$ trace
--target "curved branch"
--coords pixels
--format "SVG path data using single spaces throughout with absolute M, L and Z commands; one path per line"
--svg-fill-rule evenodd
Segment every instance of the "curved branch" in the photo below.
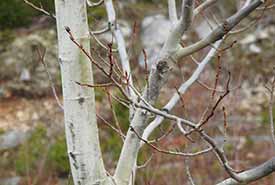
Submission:
M 223 41 L 219 41 L 214 44 L 215 47 L 211 49 L 207 55 L 199 65 L 190 78 L 182 84 L 178 90 L 178 91 L 180 94 L 184 94 L 199 77 L 202 72 L 205 68 L 206 65 L 216 56 L 218 49 L 222 42 Z M 144 132 L 142 138 L 146 140 L 153 131 L 156 128 L 161 124 L 164 118 L 165 117 L 159 116 L 157 116 L 146 128 Z M 168 111 L 168 112 L 172 110 L 172 109 L 177 103 L 180 99 L 180 97 L 178 93 L 174 93 L 174 94 L 167 104 L 161 109 L 165 110 Z
M 238 174 L 239 178 L 243 180 L 245 183 L 249 183 L 255 181 L 264 177 L 274 172 L 275 170 L 275 157 L 274 157 L 269 160 L 256 167 Z M 231 178 L 229 178 L 215 185 L 240 185 L 242 184 Z
M 103 5 L 104 0 L 100 0 L 97 2 L 91 2 L 90 0 L 86 0 L 88 6 L 91 7 L 96 7 L 101 5 L 102 3 Z
M 191 24 L 193 16 L 194 1 L 192 0 L 183 0 L 182 5 L 181 16 L 179 20 L 171 30 L 171 32 L 168 37 L 162 49 L 160 58 L 166 57 L 170 55 L 176 51 L 183 35 L 189 28 Z
M 194 1 L 192 0 L 183 0 L 183 8 L 182 15 L 180 20 L 170 33 L 163 47 L 159 57 L 156 64 L 152 66 L 149 77 L 148 84 L 144 91 L 142 96 L 145 100 L 151 104 L 154 104 L 160 92 L 160 90 L 166 82 L 168 78 L 168 75 L 171 70 L 170 65 L 172 64 L 171 57 L 172 53 L 176 51 L 179 44 L 182 36 L 184 32 L 188 29 L 191 23 Z M 118 183 L 124 185 L 129 184 L 129 180 L 131 176 L 131 173 L 135 165 L 138 153 L 140 146 L 140 140 L 130 128 L 127 133 L 125 141 L 123 145 L 121 153 L 114 176 Z M 135 113 L 131 122 L 131 127 L 140 135 L 142 135 L 149 117 L 149 113 L 146 111 L 139 108 L 135 110 Z M 140 102 L 141 106 L 144 102 Z
M 249 14 L 263 3 L 263 1 L 259 0 L 255 1 L 239 11 L 224 21 L 224 23 L 220 25 L 214 30 L 205 38 L 201 40 L 196 43 L 184 48 L 182 48 L 177 51 L 176 50 L 175 57 L 176 59 L 184 57 L 189 55 L 199 50 L 220 39 L 231 30 L 243 19 L 249 15 Z

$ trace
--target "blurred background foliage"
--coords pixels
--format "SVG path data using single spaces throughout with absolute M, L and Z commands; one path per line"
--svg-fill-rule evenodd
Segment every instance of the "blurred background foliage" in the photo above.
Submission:
M 36 16 L 41 15 L 42 13 L 35 10 L 31 7 L 23 2 L 23 0 L 1 0 L 0 3 L 0 24 L 1 30 L 4 29 L 9 29 L 16 28 L 29 25 L 33 20 L 33 17 Z M 31 0 L 32 3 L 42 7 L 46 10 L 50 12 L 54 12 L 54 0 Z
M 27 5 L 23 0 L 1 0 L 0 3 L 0 30 L 9 29 L 27 26 L 32 22 L 34 17 L 44 14 Z M 41 7 L 47 11 L 54 14 L 54 0 L 31 0 L 28 2 L 30 2 L 39 7 Z M 103 7 L 99 7 L 91 11 L 88 12 L 89 17 L 91 17 L 94 19 L 98 19 L 103 18 L 106 14 L 105 8 Z M 155 0 L 140 0 L 136 6 L 136 8 L 141 8 L 152 3 L 155 3 Z M 162 4 L 166 4 L 166 0 L 159 0 L 161 1 L 157 1 L 157 3 Z

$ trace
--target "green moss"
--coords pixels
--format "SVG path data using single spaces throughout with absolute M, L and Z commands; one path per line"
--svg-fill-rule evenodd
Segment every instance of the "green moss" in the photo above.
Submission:
M 224 146 L 224 150 L 227 152 L 232 152 L 234 149 L 234 147 L 232 143 L 226 143 Z
M 101 143 L 103 153 L 107 153 L 108 155 L 108 161 L 109 161 L 111 157 L 111 161 L 116 161 L 118 160 L 122 145 L 122 141 L 121 138 L 118 133 L 115 132 L 111 129 L 106 129 L 106 132 L 102 136 L 101 140 L 103 140 L 105 141 Z M 129 112 L 128 108 L 118 102 L 114 101 L 113 100 L 113 105 L 114 111 L 116 115 L 117 120 L 123 132 L 126 133 L 127 130 L 129 125 Z M 118 92 L 117 91 L 118 96 L 122 97 L 122 95 Z M 114 119 L 111 121 L 113 125 L 115 124 Z M 103 91 L 102 94 L 104 93 Z
M 253 147 L 255 142 L 254 141 L 250 136 L 247 136 L 245 142 L 246 140 L 245 144 L 245 148 L 252 148 Z
M 1 128 L 0 129 L 0 135 L 4 134 L 5 132 L 5 130 Z
M 220 164 L 218 160 L 214 160 L 212 163 L 212 164 L 210 168 L 211 170 L 216 171 L 218 171 L 216 172 L 220 171 Z
M 269 110 L 265 110 L 267 111 L 263 111 L 261 116 L 262 120 L 262 122 L 261 122 L 263 126 L 265 126 L 270 125 Z M 275 118 L 275 108 L 273 108 L 273 118 Z M 275 121 L 274 119 L 273 121 Z
M 104 98 L 105 94 L 104 90 L 101 88 L 95 88 L 95 97 L 96 101 L 102 102 L 103 98 Z
M 41 167 L 41 161 L 45 161 L 43 168 L 48 170 L 46 171 L 52 173 L 59 175 L 66 175 L 70 172 L 69 160 L 68 160 L 66 144 L 64 134 L 60 135 L 55 138 L 49 138 L 47 135 L 47 130 L 42 124 L 36 127 L 31 136 L 25 143 L 18 148 L 16 158 L 14 163 L 16 172 L 21 175 L 35 174 L 37 170 Z M 50 141 L 52 139 L 53 143 L 51 145 Z
M 68 174 L 70 170 L 69 160 L 67 154 L 67 150 L 65 136 L 63 135 L 58 137 L 53 145 L 51 145 L 49 152 L 48 160 L 51 165 L 52 170 L 57 172 L 59 175 Z
M 118 102 L 114 102 L 113 107 L 119 123 L 123 131 L 126 131 L 128 129 L 129 123 L 129 109 L 120 103 Z
M 107 140 L 104 142 L 103 146 L 103 150 L 105 150 L 108 155 L 112 160 L 113 161 L 117 161 L 119 158 L 120 153 L 122 145 L 120 136 L 117 135 L 119 134 L 112 132 L 114 133 L 111 133 Z
M 104 6 L 99 6 L 101 7 L 91 8 L 93 9 L 88 9 L 88 19 L 89 25 L 90 25 L 95 22 L 95 23 L 102 19 L 107 17 L 107 14 Z
M 10 29 L 6 29 L 0 32 L 0 38 L 1 46 L 4 50 L 5 48 L 5 47 L 11 43 L 15 38 L 15 36 L 14 31 L 13 33 Z
M 47 144 L 46 129 L 44 126 L 40 125 L 36 127 L 36 128 L 29 139 L 22 145 L 19 147 L 16 160 L 15 159 L 15 164 L 16 172 L 20 174 L 21 175 L 26 175 L 27 172 L 32 173 L 37 169 L 38 161 L 43 158 L 43 155 L 45 158 L 45 154 L 47 151 Z

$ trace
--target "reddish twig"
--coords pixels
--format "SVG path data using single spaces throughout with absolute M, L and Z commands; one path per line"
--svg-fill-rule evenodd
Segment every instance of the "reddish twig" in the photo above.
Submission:
M 113 108 L 112 98 L 111 94 L 107 88 L 105 88 L 105 90 L 107 94 L 109 104 L 112 111 L 112 113 L 117 129 L 121 134 L 119 135 L 124 135 L 121 128 L 118 120 L 116 114 L 114 107 Z M 125 138 L 121 137 L 122 141 L 124 141 L 124 139 Z
M 105 124 L 117 133 L 122 137 L 125 138 L 125 135 L 124 135 L 110 123 L 101 116 L 98 114 L 96 114 L 97 117 L 102 120 L 104 124 Z
M 115 85 L 112 83 L 98 84 L 91 84 L 76 82 L 75 80 L 75 83 L 81 86 L 89 87 L 94 88 L 103 88 L 113 86 Z
M 217 60 L 216 76 L 215 79 L 214 88 L 212 94 L 212 98 L 213 100 L 216 92 L 217 85 L 219 80 L 219 78 L 221 71 L 221 55 L 218 55 Z
M 212 150 L 212 147 L 206 149 L 198 152 L 192 153 L 185 153 L 177 151 L 172 151 L 166 150 L 159 148 L 156 146 L 150 143 L 146 140 L 141 137 L 135 130 L 132 126 L 130 126 L 130 130 L 135 133 L 138 138 L 150 147 L 156 151 L 162 153 L 172 155 L 174 155 L 186 157 L 192 157 L 204 154 Z

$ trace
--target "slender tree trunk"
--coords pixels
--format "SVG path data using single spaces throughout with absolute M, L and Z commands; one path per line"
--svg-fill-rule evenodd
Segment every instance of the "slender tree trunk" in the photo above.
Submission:
M 86 0 L 55 0 L 58 38 L 58 45 L 59 59 L 62 77 L 62 84 L 64 103 L 65 127 L 68 152 L 73 179 L 75 185 L 105 184 L 106 176 L 100 149 L 98 134 L 98 130 L 96 122 L 95 106 L 94 89 L 79 86 L 74 82 L 80 82 L 92 84 L 93 82 L 91 63 L 77 47 L 73 44 L 65 30 L 65 26 L 69 27 L 76 40 L 88 51 L 90 50 L 90 46 L 88 34 L 88 28 L 86 6 Z

